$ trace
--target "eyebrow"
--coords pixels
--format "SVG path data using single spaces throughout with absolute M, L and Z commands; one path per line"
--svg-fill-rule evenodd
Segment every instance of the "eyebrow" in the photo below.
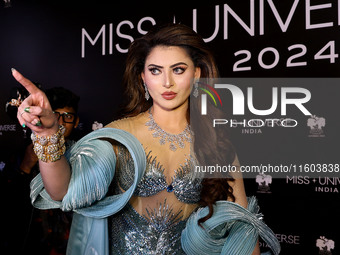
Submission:
M 52 111 L 55 113 L 64 114 L 77 114 L 74 112 L 70 112 L 66 111 L 68 112 L 65 111 L 62 113 L 59 111 Z
M 172 68 L 179 65 L 184 65 L 189 66 L 185 63 L 183 62 L 180 62 L 176 63 L 170 66 L 170 68 Z M 157 64 L 152 64 L 148 65 L 148 67 L 152 67 L 151 66 L 159 68 L 163 68 L 163 66 L 155 65 Z

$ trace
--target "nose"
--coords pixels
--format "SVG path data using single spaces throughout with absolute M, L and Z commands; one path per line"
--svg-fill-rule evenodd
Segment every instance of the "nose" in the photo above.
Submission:
M 173 78 L 170 72 L 166 72 L 164 76 L 163 87 L 167 88 L 167 89 L 173 86 L 174 84 Z

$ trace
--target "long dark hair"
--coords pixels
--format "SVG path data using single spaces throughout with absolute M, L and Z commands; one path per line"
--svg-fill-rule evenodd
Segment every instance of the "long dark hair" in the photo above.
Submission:
M 145 98 L 145 92 L 141 75 L 144 69 L 145 61 L 153 48 L 157 46 L 176 46 L 184 48 L 191 58 L 195 66 L 201 68 L 201 78 L 218 78 L 218 71 L 214 57 L 204 41 L 197 33 L 187 26 L 182 24 L 164 24 L 166 25 L 156 26 L 141 38 L 137 38 L 131 45 L 127 55 L 125 72 L 123 78 L 125 103 L 121 113 L 120 117 L 128 117 L 135 116 L 149 109 L 152 105 L 152 99 L 147 101 Z M 209 121 L 205 121 L 203 124 L 197 125 L 190 124 L 194 134 L 202 134 L 203 131 L 205 136 L 197 135 L 194 136 L 194 151 L 204 156 L 203 162 L 206 164 L 216 159 L 216 152 L 223 148 L 224 152 L 228 148 L 228 154 L 217 160 L 226 162 L 230 164 L 234 161 L 235 155 L 232 145 L 227 137 L 216 137 L 221 133 L 216 133 L 212 128 Z M 228 181 L 234 180 L 230 177 L 226 178 L 204 178 L 202 183 L 203 185 L 200 204 L 209 207 L 209 213 L 206 218 L 201 219 L 201 223 L 212 216 L 213 212 L 213 204 L 218 200 L 223 200 L 230 199 L 234 202 L 233 190 Z M 198 120 L 199 116 L 195 117 L 190 115 L 198 112 L 200 101 L 196 100 L 190 103 L 191 110 L 188 109 L 187 118 L 189 123 L 191 118 Z M 212 113 L 207 118 L 214 118 L 216 114 Z M 196 108 L 194 111 L 192 107 Z

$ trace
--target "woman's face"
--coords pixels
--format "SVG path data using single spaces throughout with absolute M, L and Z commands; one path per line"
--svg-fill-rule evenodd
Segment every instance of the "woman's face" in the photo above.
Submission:
M 175 46 L 155 46 L 146 59 L 144 70 L 141 75 L 143 80 L 147 87 L 150 95 L 152 97 L 154 106 L 160 107 L 165 110 L 172 110 L 182 106 L 187 105 L 191 90 L 191 85 L 194 78 L 200 78 L 200 68 L 194 66 L 193 62 L 187 53 L 183 48 Z

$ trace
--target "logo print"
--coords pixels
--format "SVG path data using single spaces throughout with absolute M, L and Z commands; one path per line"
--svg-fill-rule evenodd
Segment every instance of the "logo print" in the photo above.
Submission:
M 4 8 L 8 8 L 11 7 L 11 0 L 4 0 Z
M 325 236 L 320 236 L 320 238 L 316 240 L 316 247 L 320 248 L 319 249 L 319 255 L 332 255 L 332 254 L 331 250 L 334 249 L 335 245 L 334 241 L 330 239 L 325 238 Z
M 219 101 L 222 107 L 222 102 L 220 97 L 216 90 L 211 86 L 207 84 L 200 82 L 196 82 L 195 85 L 195 89 L 194 94 L 195 92 L 194 96 L 197 97 L 198 95 L 197 87 L 198 88 L 202 90 L 208 94 L 212 99 L 216 107 L 217 105 L 216 101 L 214 97 L 210 91 L 204 88 L 200 87 L 198 87 L 198 84 L 201 84 L 205 86 L 209 89 L 215 94 Z
M 3 171 L 5 167 L 5 164 L 2 160 L 0 163 L 0 171 Z
M 92 129 L 93 131 L 96 130 L 103 128 L 103 124 L 98 122 L 99 121 L 94 121 L 94 123 L 92 125 Z
M 222 107 L 222 101 L 219 94 L 218 93 L 213 87 L 205 83 L 197 81 L 194 86 L 195 86 L 195 88 L 193 94 L 196 99 L 199 95 L 198 90 L 199 89 L 205 92 L 206 94 L 201 94 L 202 106 L 201 111 L 203 116 L 207 114 L 207 106 L 206 108 L 207 102 L 207 93 L 213 101 L 216 108 L 217 106 L 217 102 L 214 96 L 215 95 L 219 102 Z M 199 85 L 199 84 L 203 87 L 198 87 Z M 204 85 L 207 88 L 203 88 Z
M 310 132 L 309 137 L 325 137 L 324 132 L 322 128 L 325 127 L 326 123 L 326 122 L 325 118 L 321 117 L 317 117 L 316 115 L 312 115 L 307 121 L 307 126 L 310 127 Z
M 258 193 L 271 193 L 269 185 L 270 184 L 272 183 L 272 177 L 271 175 L 267 175 L 263 173 L 261 173 L 256 176 L 256 182 L 257 182 L 259 186 L 258 187 Z
M 256 109 L 254 105 L 253 94 L 253 87 L 247 87 L 246 97 L 241 88 L 235 85 L 229 83 L 225 80 L 214 80 L 204 83 L 200 81 L 195 83 L 194 86 L 193 96 L 198 97 L 199 95 L 198 90 L 201 89 L 206 93 L 201 94 L 201 114 L 206 116 L 207 100 L 207 93 L 211 98 L 217 107 L 217 101 L 214 96 L 216 96 L 220 102 L 222 107 L 222 102 L 219 95 L 215 89 L 220 89 L 225 92 L 231 93 L 232 99 L 232 109 L 233 115 L 245 115 L 245 106 L 247 106 L 250 113 L 261 116 L 265 116 L 273 114 L 277 109 L 281 108 L 281 115 L 287 115 L 287 105 L 295 105 L 303 114 L 308 116 L 312 115 L 305 107 L 303 104 L 307 103 L 311 98 L 311 94 L 309 90 L 303 88 L 297 87 L 281 87 L 280 91 L 281 95 L 280 97 L 279 96 L 278 88 L 273 86 L 272 91 L 272 103 L 269 109 Z M 298 98 L 292 98 L 288 96 L 292 93 L 299 93 L 304 95 L 304 97 Z M 205 83 L 211 84 L 214 82 L 215 84 L 212 86 Z M 204 87 L 197 88 L 200 85 L 204 85 Z M 279 106 L 279 98 L 281 101 Z

